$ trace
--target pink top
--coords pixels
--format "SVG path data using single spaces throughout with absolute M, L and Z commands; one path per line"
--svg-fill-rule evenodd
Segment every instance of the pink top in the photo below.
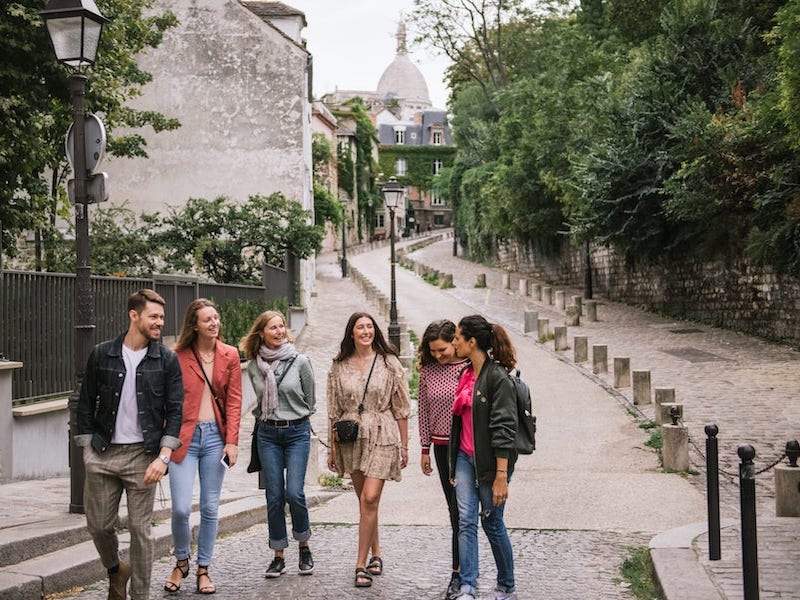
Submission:
M 422 449 L 422 453 L 429 453 L 429 445 L 447 445 L 449 440 L 451 425 L 451 411 L 461 371 L 468 363 L 464 360 L 453 363 L 442 364 L 436 363 L 424 366 L 420 370 L 419 395 L 419 431 Z
M 476 380 L 474 369 L 470 366 L 462 373 L 456 389 L 455 398 L 452 410 L 453 414 L 461 417 L 462 424 L 460 440 L 460 449 L 470 456 L 474 456 L 474 441 L 473 430 L 472 407 L 473 390 Z

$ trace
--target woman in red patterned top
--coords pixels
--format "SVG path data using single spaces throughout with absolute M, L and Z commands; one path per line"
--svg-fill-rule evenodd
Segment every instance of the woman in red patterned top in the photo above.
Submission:
M 452 342 L 456 331 L 456 325 L 447 319 L 431 323 L 426 329 L 419 347 L 420 374 L 419 389 L 419 429 L 422 449 L 421 467 L 424 474 L 430 476 L 432 472 L 430 449 L 432 444 L 437 469 L 448 507 L 452 530 L 452 574 L 446 598 L 456 597 L 460 588 L 458 540 L 458 510 L 454 486 L 450 483 L 448 461 L 448 447 L 452 415 L 451 410 L 460 373 L 469 362 L 457 358 Z

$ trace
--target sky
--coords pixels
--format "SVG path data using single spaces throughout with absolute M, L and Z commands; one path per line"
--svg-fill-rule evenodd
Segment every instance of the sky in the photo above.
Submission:
M 410 14 L 413 7 L 413 0 L 282 0 L 287 4 L 305 12 L 308 25 L 303 33 L 314 60 L 314 96 L 319 97 L 336 89 L 353 89 L 374 91 L 383 72 L 395 56 L 396 44 L 395 36 L 401 13 Z M 437 56 L 429 49 L 411 46 L 410 57 L 422 72 L 427 82 L 433 104 L 439 108 L 446 108 L 448 93 L 444 80 L 444 73 L 450 61 L 445 57 Z M 417 32 L 409 30 L 409 44 Z

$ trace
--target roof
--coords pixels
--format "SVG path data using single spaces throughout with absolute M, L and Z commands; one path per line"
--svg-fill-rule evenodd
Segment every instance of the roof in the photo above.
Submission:
M 302 18 L 304 26 L 307 26 L 305 15 L 302 11 L 287 5 L 281 2 L 260 0 L 240 0 L 240 3 L 262 19 L 266 18 L 285 17 L 298 16 Z
M 396 98 L 406 100 L 416 100 L 431 105 L 428 87 L 423 75 L 406 54 L 400 52 L 385 70 L 379 81 L 377 91 L 380 97 L 387 98 Z

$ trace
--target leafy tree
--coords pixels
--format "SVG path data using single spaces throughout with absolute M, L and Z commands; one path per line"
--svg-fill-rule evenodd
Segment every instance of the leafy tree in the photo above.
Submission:
M 38 14 L 45 6 L 45 0 L 14 0 L 0 5 L 0 52 L 4 59 L 0 73 L 0 217 L 6 237 L 5 249 L 9 247 L 9 238 L 22 230 L 37 227 L 53 228 L 60 205 L 66 198 L 58 192 L 69 172 L 63 149 L 64 136 L 71 122 L 67 69 L 58 64 L 50 46 L 45 26 Z M 102 114 L 109 137 L 108 152 L 115 156 L 146 156 L 146 140 L 135 130 L 148 125 L 158 132 L 178 127 L 180 123 L 157 112 L 136 110 L 126 103 L 140 94 L 141 88 L 151 80 L 150 74 L 139 69 L 136 58 L 142 51 L 159 46 L 165 31 L 178 23 L 170 11 L 153 11 L 155 0 L 98 0 L 98 7 L 111 20 L 104 29 L 96 64 L 92 70 L 86 98 L 87 110 Z M 115 133 L 124 128 L 125 133 Z
M 309 214 L 301 205 L 278 192 L 268 196 L 254 195 L 242 204 L 232 203 L 222 196 L 212 200 L 193 198 L 182 208 L 172 210 L 151 238 L 155 246 L 163 250 L 165 262 L 177 271 L 200 271 L 218 283 L 257 283 L 260 279 L 262 262 L 283 266 L 286 253 L 290 252 L 299 258 L 307 258 L 320 249 L 323 235 L 323 227 L 309 223 Z

